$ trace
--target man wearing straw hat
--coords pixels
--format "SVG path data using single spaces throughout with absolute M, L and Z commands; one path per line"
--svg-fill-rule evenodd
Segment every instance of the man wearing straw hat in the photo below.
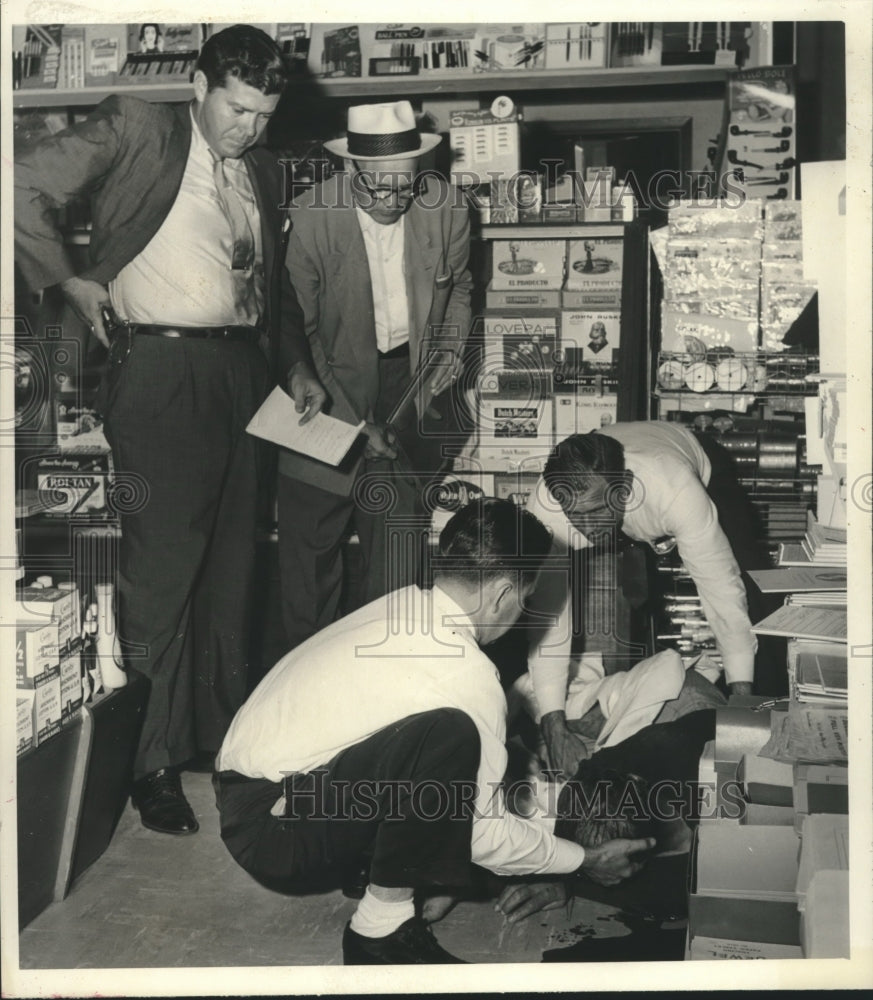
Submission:
M 286 264 L 302 308 L 317 374 L 329 396 L 324 412 L 350 423 L 366 422 L 365 445 L 338 469 L 291 451 L 282 451 L 279 461 L 279 549 L 284 623 L 292 648 L 337 618 L 343 579 L 342 542 L 353 527 L 361 543 L 365 601 L 413 581 L 420 533 L 411 529 L 409 550 L 389 566 L 387 519 L 421 516 L 419 480 L 408 472 L 432 476 L 440 465 L 440 436 L 450 425 L 449 388 L 461 371 L 461 351 L 470 326 L 469 219 L 465 203 L 448 183 L 434 173 L 419 174 L 419 159 L 441 142 L 438 135 L 419 133 L 409 101 L 350 107 L 347 137 L 325 142 L 327 150 L 343 159 L 345 169 L 295 200 Z M 437 345 L 440 361 L 400 421 L 386 422 Z M 406 475 L 399 475 L 396 460 L 401 448 Z

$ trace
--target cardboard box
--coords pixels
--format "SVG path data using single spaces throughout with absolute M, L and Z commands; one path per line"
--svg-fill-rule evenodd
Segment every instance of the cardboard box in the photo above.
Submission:
M 770 738 L 770 710 L 756 710 L 752 705 L 736 703 L 732 698 L 727 706 L 716 709 L 715 767 L 718 772 L 735 776 L 737 766 L 744 754 L 756 755 Z M 754 699 L 750 697 L 748 701 L 761 703 L 769 699 L 762 698 Z
M 568 260 L 566 289 L 585 291 L 591 293 L 620 295 L 622 281 L 624 244 L 622 237 L 596 237 L 590 239 L 570 240 L 568 247 Z
M 795 764 L 793 777 L 794 785 L 794 802 L 796 811 L 800 814 L 816 814 L 820 813 L 848 815 L 849 805 L 848 768 L 840 765 L 827 765 Z
M 53 668 L 58 666 L 60 658 L 57 623 L 50 621 L 40 623 L 26 621 L 16 625 L 16 686 L 20 688 L 33 688 L 36 678 Z
M 492 255 L 492 277 L 490 285 L 492 289 L 513 289 L 560 290 L 563 283 L 567 248 L 566 240 L 510 240 L 496 239 L 491 241 Z
M 103 416 L 94 407 L 82 403 L 79 392 L 61 392 L 55 401 L 57 449 L 62 452 L 91 453 L 102 453 L 109 452 L 110 448 L 103 431 Z
M 558 318 L 557 313 L 517 311 L 486 313 L 483 320 L 483 333 L 485 344 L 483 364 L 483 374 L 489 374 L 501 369 L 550 371 L 554 364 L 554 356 L 558 341 Z
M 752 802 L 747 802 L 740 820 L 741 825 L 761 826 L 762 825 L 795 826 L 795 813 L 793 808 L 789 806 L 764 805 Z
M 32 711 L 33 723 L 33 747 L 39 746 L 60 731 L 62 718 L 61 699 L 60 670 L 59 666 L 54 666 L 34 679 Z
M 561 293 L 559 289 L 538 290 L 534 289 L 498 289 L 489 284 L 486 290 L 486 308 L 491 309 L 519 308 L 530 309 L 550 309 L 559 310 L 561 303 Z
M 583 387 L 578 387 L 576 393 L 556 396 L 555 401 L 554 428 L 555 441 L 559 442 L 573 434 L 584 433 L 614 424 L 617 419 L 617 394 L 600 394 L 593 390 L 587 390 Z
M 37 473 L 37 490 L 40 495 L 47 496 L 58 501 L 46 515 L 67 517 L 74 514 L 103 511 L 106 505 L 106 489 L 110 479 L 108 456 L 81 457 L 72 454 L 65 457 L 43 458 L 36 463 Z
M 795 945 L 750 941 L 722 939 L 698 935 L 691 938 L 689 959 L 694 960 L 706 960 L 795 959 L 804 957 L 803 950 L 799 943 Z
M 570 288 L 566 287 L 561 290 L 561 307 L 566 310 L 592 309 L 615 310 L 621 310 L 621 288 L 611 287 L 600 289 L 593 288 L 589 289 Z
M 849 822 L 847 816 L 821 814 L 805 816 L 801 828 L 800 857 L 795 889 L 798 897 L 798 906 L 801 911 L 805 909 L 807 902 L 806 896 L 815 873 L 828 870 L 841 871 L 849 871 Z
M 803 949 L 806 958 L 850 958 L 849 882 L 850 878 L 848 870 L 822 870 L 814 873 L 808 887 L 805 910 L 801 914 L 800 920 Z
M 83 703 L 82 662 L 81 652 L 78 648 L 67 653 L 61 660 L 59 668 L 60 676 L 60 696 L 62 720 L 66 721 L 74 715 Z
M 19 755 L 33 746 L 33 712 L 34 694 L 33 690 L 20 690 L 16 690 L 16 750 Z
M 737 941 L 759 942 L 795 946 L 800 944 L 799 917 L 795 892 L 798 868 L 798 838 L 792 828 L 780 826 L 742 826 L 716 821 L 698 826 L 692 848 L 690 871 L 689 923 L 692 940 L 698 936 Z
M 561 311 L 560 342 L 560 353 L 555 360 L 569 368 L 589 367 L 593 370 L 602 366 L 612 366 L 617 363 L 621 332 L 620 313 L 614 311 L 566 310 Z
M 751 754 L 743 754 L 737 769 L 737 779 L 742 786 L 744 797 L 751 803 L 767 806 L 794 808 L 794 772 L 791 764 Z
M 26 587 L 20 593 L 16 608 L 16 615 L 19 621 L 48 622 L 55 622 L 57 626 L 57 641 L 60 649 L 67 647 L 80 633 L 80 609 L 77 589 L 44 588 Z
M 84 47 L 84 80 L 86 86 L 111 87 L 116 83 L 120 72 L 126 60 L 128 47 L 128 26 L 124 24 L 89 24 L 85 26 Z
M 541 471 L 552 449 L 553 439 L 552 401 L 521 400 L 510 397 L 482 397 L 479 404 L 479 424 L 480 432 L 477 458 L 484 471 L 515 471 L 523 468 L 529 471 Z

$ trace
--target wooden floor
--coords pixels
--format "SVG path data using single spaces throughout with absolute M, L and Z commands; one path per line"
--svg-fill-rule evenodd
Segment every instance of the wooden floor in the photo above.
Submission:
M 21 969 L 106 969 L 254 966 L 342 965 L 341 934 L 356 905 L 337 891 L 322 895 L 289 898 L 263 889 L 235 864 L 221 841 L 209 775 L 185 773 L 183 783 L 202 828 L 196 836 L 175 838 L 147 831 L 140 825 L 137 813 L 128 805 L 107 852 L 77 880 L 66 900 L 51 905 L 23 930 L 19 939 Z M 584 938 L 627 933 L 613 907 L 576 898 L 571 906 L 540 914 L 511 927 L 489 902 L 463 902 L 434 928 L 441 944 L 460 957 L 474 963 L 540 962 L 544 950 L 571 945 Z

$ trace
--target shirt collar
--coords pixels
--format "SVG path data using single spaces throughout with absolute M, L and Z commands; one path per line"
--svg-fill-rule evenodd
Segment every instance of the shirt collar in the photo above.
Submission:
M 378 237 L 392 233 L 397 231 L 398 226 L 402 228 L 405 222 L 406 212 L 394 223 L 389 225 L 384 225 L 377 222 L 364 210 L 359 205 L 355 204 L 355 210 L 358 220 L 362 232 L 372 234 Z
M 453 634 L 459 634 L 475 643 L 475 628 L 469 614 L 462 609 L 459 604 L 435 583 L 431 590 L 433 624 L 434 630 L 448 631 Z

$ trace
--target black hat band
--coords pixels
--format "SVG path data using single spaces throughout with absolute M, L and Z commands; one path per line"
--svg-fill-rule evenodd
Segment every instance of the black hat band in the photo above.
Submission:
M 420 150 L 421 144 L 418 130 L 412 129 L 406 131 L 387 134 L 380 134 L 376 135 L 349 131 L 347 135 L 348 145 L 348 153 L 350 157 L 383 157 L 387 158 L 392 155 L 411 152 Z

